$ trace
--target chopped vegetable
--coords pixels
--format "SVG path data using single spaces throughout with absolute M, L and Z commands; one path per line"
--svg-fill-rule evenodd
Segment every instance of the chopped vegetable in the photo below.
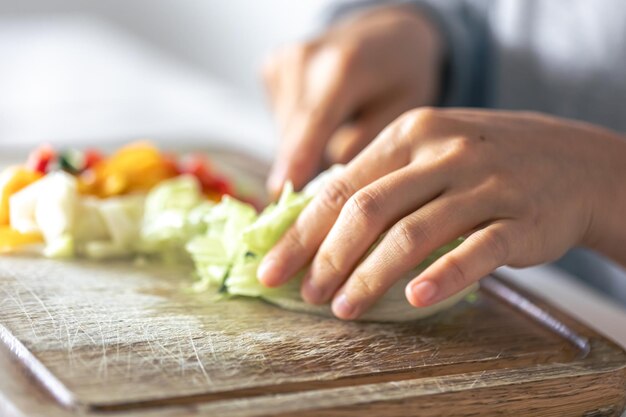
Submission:
M 45 174 L 48 170 L 50 165 L 54 161 L 56 157 L 56 153 L 52 147 L 52 146 L 48 144 L 44 144 L 32 151 L 27 160 L 26 164 L 26 168 L 34 172 L 37 172 L 41 174 Z
M 159 183 L 178 174 L 176 170 L 166 162 L 166 158 L 152 145 L 146 142 L 138 142 L 123 147 L 110 157 L 95 164 L 81 179 L 83 183 L 81 187 L 82 192 L 103 198 L 136 192 L 146 192 Z
M 199 154 L 194 154 L 189 156 L 183 161 L 182 170 L 183 173 L 192 175 L 198 179 L 203 191 L 208 198 L 214 200 L 219 201 L 222 195 L 234 195 L 234 188 L 230 181 L 224 177 L 214 173 L 208 160 L 205 155 Z
M 319 181 L 326 181 L 331 174 L 325 174 L 311 184 L 303 192 L 295 193 L 290 183 L 285 187 L 278 202 L 267 207 L 261 214 L 257 215 L 253 207 L 232 198 L 226 197 L 204 216 L 206 231 L 203 236 L 196 237 L 187 245 L 187 249 L 192 256 L 196 266 L 196 271 L 200 281 L 196 288 L 204 290 L 209 288 L 225 290 L 230 294 L 252 296 L 257 296 L 294 291 L 297 283 L 290 284 L 277 289 L 270 289 L 261 285 L 256 278 L 256 271 L 262 258 L 295 220 L 300 213 L 319 189 Z
M 35 219 L 40 231 L 48 244 L 68 234 L 72 234 L 75 216 L 75 211 L 78 195 L 77 191 L 76 178 L 64 172 L 54 172 L 41 179 L 38 184 L 30 185 L 39 187 L 37 199 L 35 205 Z
M 68 235 L 63 235 L 50 242 L 44 249 L 44 256 L 51 258 L 70 258 L 74 256 L 75 251 L 74 244 L 74 240 L 72 236 Z
M 0 174 L 0 225 L 10 225 L 10 215 L 9 200 L 11 196 L 27 186 L 33 183 L 41 178 L 43 174 L 18 166 L 8 168 Z
M 113 198 L 101 201 L 99 208 L 100 213 L 108 230 L 111 242 L 118 247 L 126 249 L 128 253 L 133 253 L 134 249 L 138 242 L 143 215 L 144 205 L 144 196 L 140 195 L 130 195 L 128 196 Z
M 57 154 L 50 145 L 43 145 L 30 154 L 26 165 L 9 168 L 0 175 L 0 226 L 6 226 L 4 246 L 8 248 L 34 239 L 45 242 L 44 255 L 51 257 L 85 256 L 101 259 L 139 254 L 154 255 L 177 262 L 191 259 L 184 247 L 190 240 L 206 231 L 205 216 L 220 217 L 219 223 L 225 232 L 242 227 L 239 220 L 243 218 L 252 219 L 256 214 L 254 209 L 238 201 L 225 199 L 219 209 L 213 210 L 215 205 L 224 195 L 234 193 L 234 187 L 226 178 L 213 171 L 207 157 L 199 154 L 193 155 L 179 164 L 175 155 L 161 152 L 149 142 L 137 142 L 121 148 L 108 158 L 92 148 L 83 152 L 75 149 L 68 149 Z M 234 222 L 224 218 L 232 209 L 238 213 Z M 227 245 L 229 255 L 234 249 Z
M 145 253 L 157 254 L 173 260 L 188 256 L 184 250 L 185 244 L 193 237 L 204 231 L 203 216 L 213 207 L 214 203 L 205 200 L 202 195 L 199 183 L 196 178 L 190 175 L 184 175 L 163 182 L 157 186 L 148 194 L 145 204 L 145 210 L 141 232 L 141 251 Z
M 103 155 L 97 150 L 93 149 L 86 149 L 83 154 L 84 158 L 83 170 L 91 169 L 97 164 L 104 159 Z
M 22 247 L 33 244 L 43 243 L 43 237 L 38 233 L 21 233 L 14 229 L 8 226 L 0 226 L 0 253 L 16 251 Z
M 218 204 L 213 207 L 202 219 L 206 226 L 206 231 L 204 235 L 195 238 L 187 245 L 187 249 L 191 255 L 196 265 L 196 271 L 202 283 L 200 286 L 204 288 L 219 288 L 223 286 L 232 266 L 244 259 L 247 252 L 247 248 L 241 237 L 245 229 L 254 222 L 257 216 L 256 211 L 252 206 L 245 204 L 227 196 Z
M 63 152 L 59 155 L 59 165 L 61 169 L 71 174 L 77 174 L 82 172 L 85 166 L 85 155 L 81 151 L 74 149 L 70 149 Z

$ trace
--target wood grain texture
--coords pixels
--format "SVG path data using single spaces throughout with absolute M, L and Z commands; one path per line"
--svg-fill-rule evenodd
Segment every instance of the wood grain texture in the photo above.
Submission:
M 285 311 L 256 300 L 210 301 L 207 296 L 188 293 L 189 270 L 156 266 L 139 267 L 130 263 L 63 262 L 25 257 L 0 258 L 0 335 L 7 350 L 33 373 L 31 378 L 3 358 L 8 378 L 34 379 L 47 387 L 32 394 L 0 380 L 2 394 L 20 399 L 17 404 L 31 411 L 26 415 L 0 400 L 0 415 L 59 416 L 100 414 L 105 410 L 116 416 L 185 416 L 208 415 L 231 416 L 289 415 L 390 415 L 619 415 L 626 397 L 626 355 L 620 348 L 540 300 L 496 280 L 487 280 L 474 302 L 464 302 L 446 312 L 420 322 L 399 324 L 353 323 Z M 255 164 L 242 163 L 237 169 L 243 170 Z M 64 404 L 64 408 L 53 404 L 52 397 Z M 15 391 L 6 395 L 2 385 Z
M 599 400 L 614 396 L 606 405 L 619 409 L 625 387 L 624 352 L 581 326 L 575 333 L 591 341 L 589 354 L 499 300 L 482 291 L 474 303 L 462 303 L 451 310 L 427 320 L 403 324 L 352 323 L 284 311 L 255 300 L 208 301 L 205 296 L 184 292 L 188 271 L 151 266 L 140 268 L 124 262 L 102 264 L 87 262 L 65 262 L 23 257 L 0 259 L 0 287 L 4 293 L 0 309 L 4 329 L 3 338 L 59 400 L 77 409 L 118 411 L 172 404 L 202 403 L 205 408 L 221 415 L 254 415 L 289 410 L 300 413 L 311 407 L 358 409 L 357 404 L 393 403 L 404 404 L 411 398 L 504 387 L 510 385 L 541 385 L 551 380 L 567 386 L 576 393 L 592 380 L 611 375 L 615 392 L 593 389 Z M 559 323 L 564 323 L 558 312 L 551 315 Z M 544 312 L 547 307 L 532 303 Z

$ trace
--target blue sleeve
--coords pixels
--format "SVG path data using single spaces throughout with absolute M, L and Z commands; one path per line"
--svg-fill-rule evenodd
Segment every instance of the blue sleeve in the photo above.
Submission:
M 446 46 L 446 62 L 442 71 L 443 79 L 440 105 L 447 106 L 484 107 L 488 101 L 489 89 L 486 82 L 489 78 L 490 47 L 487 14 L 489 0 L 398 0 L 352 0 L 341 2 L 328 12 L 327 21 L 332 22 L 352 14 L 377 7 L 396 5 L 409 5 L 430 18 L 439 29 Z

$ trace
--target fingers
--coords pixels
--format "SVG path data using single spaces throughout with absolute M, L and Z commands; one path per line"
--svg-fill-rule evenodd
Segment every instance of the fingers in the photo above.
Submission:
M 291 114 L 294 110 L 298 101 L 302 94 L 303 78 L 307 59 L 314 50 L 314 42 L 296 45 L 286 47 L 280 50 L 266 60 L 263 66 L 263 80 L 280 129 L 282 131 L 286 130 L 286 126 Z
M 402 143 L 386 142 L 386 136 L 393 134 L 393 130 L 386 129 L 370 147 L 349 164 L 341 175 L 330 181 L 302 212 L 294 224 L 266 256 L 259 268 L 258 277 L 263 284 L 269 286 L 277 286 L 286 282 L 310 261 L 337 218 L 344 205 L 355 192 L 381 177 L 406 165 L 409 160 L 409 153 Z M 386 144 L 376 143 L 380 140 Z
M 329 108 L 321 104 L 319 110 L 298 110 L 292 117 L 279 149 L 276 160 L 269 175 L 267 186 L 273 196 L 279 195 L 286 181 L 290 180 L 296 189 L 300 189 L 304 185 L 319 171 L 328 139 L 341 122 L 342 113 L 333 108 Z
M 305 64 L 298 78 L 301 85 L 287 87 L 300 91 L 295 100 L 287 105 L 292 110 L 285 110 L 288 117 L 283 134 L 283 138 L 276 161 L 268 179 L 268 188 L 273 195 L 278 194 L 287 180 L 291 180 L 297 189 L 301 187 L 319 170 L 327 143 L 334 132 L 351 117 L 354 110 L 355 91 L 347 74 L 349 70 L 346 54 L 339 48 L 326 46 L 317 51 Z
M 442 192 L 446 185 L 446 173 L 435 171 L 432 166 L 409 166 L 389 174 L 360 190 L 350 198 L 341 211 L 337 220 L 324 240 L 312 263 L 308 273 L 303 282 L 302 296 L 307 302 L 318 304 L 327 302 L 382 233 L 394 223 L 411 212 L 417 207 L 421 207 Z
M 343 319 L 355 319 L 372 305 L 401 277 L 414 268 L 431 253 L 436 249 L 453 240 L 474 227 L 492 214 L 488 205 L 479 203 L 465 195 L 451 196 L 444 195 L 401 220 L 392 227 L 372 253 L 361 263 L 334 297 L 332 305 L 333 311 L 336 316 Z
M 507 221 L 495 223 L 473 233 L 458 247 L 442 257 L 406 286 L 406 297 L 411 304 L 417 307 L 423 307 L 431 305 L 443 300 L 458 292 L 492 272 L 499 267 L 506 264 L 513 249 L 514 236 L 519 235 Z

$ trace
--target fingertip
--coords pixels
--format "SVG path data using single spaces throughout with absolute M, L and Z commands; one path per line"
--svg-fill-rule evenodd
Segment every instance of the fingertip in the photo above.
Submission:
M 348 300 L 346 294 L 341 294 L 334 298 L 331 306 L 333 313 L 337 318 L 344 320 L 353 320 L 357 318 L 359 313 L 355 305 Z
M 257 278 L 263 286 L 270 287 L 270 288 L 275 287 L 282 285 L 284 281 L 283 277 L 282 268 L 278 261 L 273 257 L 267 257 L 262 260 L 257 271 Z
M 405 295 L 410 304 L 416 307 L 426 307 L 435 303 L 439 290 L 439 289 L 436 283 L 430 280 L 425 280 L 423 281 L 413 282 L 409 283 L 405 289 Z

